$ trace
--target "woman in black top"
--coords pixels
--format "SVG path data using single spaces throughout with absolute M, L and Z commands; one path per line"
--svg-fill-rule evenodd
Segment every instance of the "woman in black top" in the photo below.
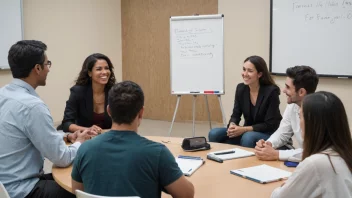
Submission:
M 74 132 L 75 131 L 89 128 L 99 133 L 103 129 L 107 129 L 111 127 L 111 119 L 107 112 L 106 108 L 107 106 L 108 92 L 115 83 L 116 81 L 113 69 L 114 68 L 109 58 L 102 54 L 96 53 L 87 57 L 84 62 L 82 68 L 76 81 L 76 85 L 70 89 L 70 96 L 67 102 L 62 123 L 62 127 L 64 131 Z
M 280 90 L 270 75 L 266 63 L 263 58 L 256 56 L 251 56 L 246 58 L 243 65 L 242 77 L 244 82 L 237 85 L 233 112 L 227 128 L 214 128 L 209 133 L 209 141 L 216 142 L 234 144 L 254 148 L 258 140 L 263 139 L 265 140 L 269 138 L 272 133 L 275 132 L 279 125 L 282 118 L 279 108 L 280 100 L 279 101 Z M 242 114 L 245 122 L 243 126 L 239 126 Z

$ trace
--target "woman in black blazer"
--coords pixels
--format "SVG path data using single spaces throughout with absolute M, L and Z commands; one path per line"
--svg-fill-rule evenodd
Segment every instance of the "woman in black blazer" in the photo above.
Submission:
M 242 76 L 244 82 L 237 85 L 233 112 L 227 128 L 214 128 L 209 133 L 209 141 L 214 142 L 226 143 L 239 145 L 254 148 L 258 140 L 263 139 L 265 140 L 269 138 L 272 133 L 276 131 L 282 118 L 279 108 L 280 100 L 279 101 L 280 90 L 270 75 L 266 63 L 263 58 L 256 56 L 249 56 L 244 62 Z M 245 122 L 243 126 L 239 126 L 242 114 Z
M 87 57 L 84 62 L 82 68 L 76 81 L 76 85 L 70 89 L 70 96 L 67 102 L 62 123 L 63 132 L 64 131 L 74 132 L 75 131 L 89 128 L 99 133 L 103 129 L 111 128 L 111 119 L 106 110 L 109 90 L 114 85 L 116 81 L 113 69 L 113 66 L 109 58 L 102 54 L 96 53 Z

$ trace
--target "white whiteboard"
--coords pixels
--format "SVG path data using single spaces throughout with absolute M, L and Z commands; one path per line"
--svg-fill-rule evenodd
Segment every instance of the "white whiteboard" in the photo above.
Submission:
M 7 58 L 10 47 L 18 41 L 23 39 L 23 34 L 22 11 L 22 0 L 0 0 L 0 69 L 9 69 L 8 60 Z
M 170 58 L 171 94 L 224 94 L 224 49 L 223 26 L 223 15 L 202 15 L 198 16 L 170 17 Z
M 313 67 L 319 75 L 326 76 L 338 76 L 343 77 L 352 76 L 352 0 L 271 0 L 272 5 L 271 54 L 271 61 L 270 68 L 272 73 L 285 73 L 287 68 L 297 65 L 307 65 Z

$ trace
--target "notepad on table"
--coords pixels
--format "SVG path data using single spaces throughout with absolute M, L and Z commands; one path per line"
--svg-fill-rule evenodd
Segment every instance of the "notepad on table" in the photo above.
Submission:
M 199 167 L 203 165 L 205 161 L 201 158 L 200 157 L 186 156 L 181 156 L 181 155 L 176 158 L 176 161 L 179 167 L 185 176 L 191 176 Z
M 263 184 L 271 182 L 278 181 L 285 179 L 290 176 L 291 176 L 291 172 L 276 168 L 264 164 L 262 165 L 256 166 L 240 169 L 235 170 L 231 170 L 230 173 L 250 180 Z
M 208 155 L 214 155 L 219 158 L 223 160 L 226 160 L 240 158 L 252 156 L 256 155 L 254 153 L 254 152 L 247 151 L 239 148 L 235 148 L 231 149 L 224 150 L 208 153 Z

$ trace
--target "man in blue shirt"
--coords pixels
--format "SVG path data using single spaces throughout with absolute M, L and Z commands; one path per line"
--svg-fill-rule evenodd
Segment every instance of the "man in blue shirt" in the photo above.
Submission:
M 74 162 L 72 172 L 72 188 L 74 192 L 77 189 L 96 195 L 111 196 L 137 196 L 151 198 L 161 197 L 161 191 L 165 191 L 175 197 L 189 198 L 194 196 L 194 186 L 183 175 L 176 162 L 174 157 L 165 145 L 151 141 L 137 134 L 137 131 L 142 119 L 144 108 L 144 95 L 140 86 L 133 82 L 129 81 L 124 81 L 113 86 L 109 92 L 107 111 L 112 119 L 112 127 L 110 131 L 98 136 L 82 145 L 78 151 L 77 156 Z
M 8 58 L 13 77 L 13 81 L 0 89 L 0 180 L 4 185 L 11 198 L 36 197 L 75 197 L 74 195 L 60 187 L 53 179 L 52 174 L 44 174 L 43 170 L 44 156 L 56 165 L 63 167 L 70 165 L 75 157 L 78 149 L 83 142 L 90 137 L 89 135 L 95 133 L 87 131 L 82 132 L 78 131 L 66 137 L 75 143 L 68 147 L 63 140 L 63 135 L 56 131 L 53 125 L 53 121 L 48 108 L 34 90 L 39 86 L 45 86 L 47 75 L 52 64 L 47 58 L 45 53 L 46 45 L 40 41 L 26 40 L 22 40 L 13 45 L 9 51 Z

